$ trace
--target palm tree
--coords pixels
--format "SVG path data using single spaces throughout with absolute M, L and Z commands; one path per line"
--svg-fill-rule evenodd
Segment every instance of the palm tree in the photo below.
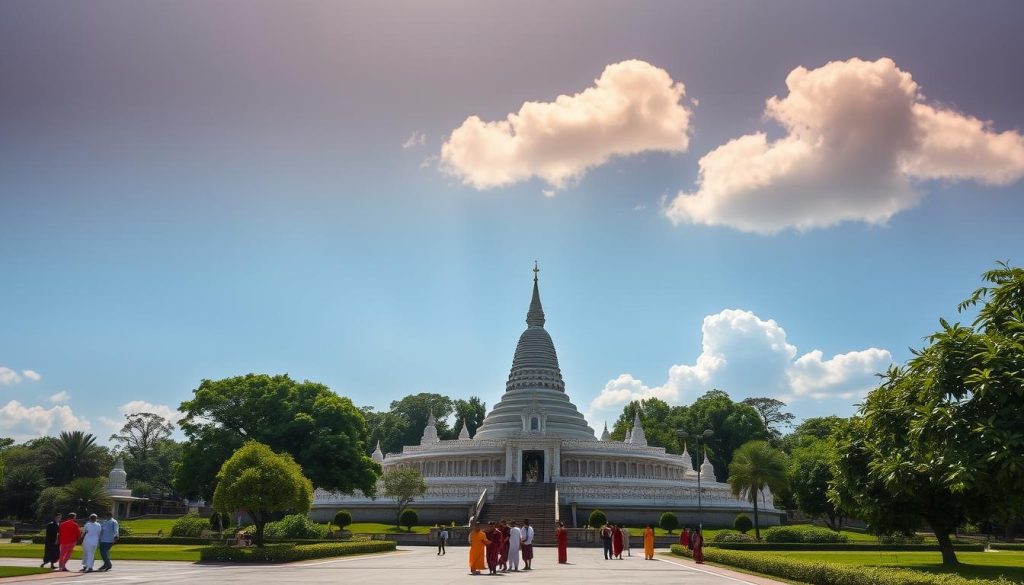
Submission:
M 102 478 L 81 477 L 72 481 L 61 489 L 57 502 L 59 506 L 75 511 L 82 517 L 87 517 L 89 513 L 97 513 L 110 508 L 111 501 L 106 489 L 106 481 Z
M 755 538 L 760 540 L 759 528 L 758 499 L 765 487 L 776 493 L 785 490 L 788 486 L 785 455 L 780 451 L 772 447 L 765 441 L 751 441 L 744 444 L 733 453 L 732 461 L 729 465 L 729 482 L 734 496 L 745 498 L 753 504 L 754 514 Z
M 81 431 L 62 431 L 59 436 L 48 440 L 43 452 L 47 462 L 47 471 L 52 483 L 56 485 L 63 485 L 78 477 L 90 477 L 99 475 L 101 462 L 104 450 L 95 444 L 96 439 L 94 435 L 85 433 Z

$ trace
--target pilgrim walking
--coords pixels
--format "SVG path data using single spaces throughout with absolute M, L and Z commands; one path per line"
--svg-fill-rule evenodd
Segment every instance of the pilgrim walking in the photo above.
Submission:
M 50 523 L 46 526 L 43 558 L 40 567 L 44 567 L 48 562 L 51 569 L 56 568 L 54 563 L 58 561 L 60 554 L 60 547 L 58 539 L 58 534 L 62 515 L 59 513 L 55 513 Z

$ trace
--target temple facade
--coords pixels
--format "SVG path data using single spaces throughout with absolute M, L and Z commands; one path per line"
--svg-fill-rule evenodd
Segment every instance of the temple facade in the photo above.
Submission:
M 602 509 L 613 523 L 656 523 L 661 512 L 674 511 L 684 524 L 697 525 L 699 474 L 700 500 L 704 525 L 730 525 L 738 512 L 753 512 L 750 503 L 733 497 L 728 484 L 718 482 L 712 465 L 705 457 L 699 462 L 687 451 L 680 455 L 667 453 L 663 447 L 649 446 L 638 415 L 624 441 L 611 441 L 606 425 L 599 439 L 566 393 L 554 344 L 546 328 L 535 266 L 532 297 L 526 319 L 527 325 L 517 344 L 505 391 L 474 436 L 470 437 L 464 423 L 456 440 L 439 440 L 433 416 L 428 421 L 419 445 L 405 446 L 401 453 L 383 454 L 378 443 L 372 457 L 385 468 L 412 468 L 423 474 L 429 491 L 413 503 L 422 521 L 463 524 L 508 483 L 554 484 L 562 521 L 571 526 L 584 526 L 591 510 Z M 394 503 L 382 496 L 372 500 L 360 494 L 346 495 L 317 490 L 312 515 L 325 520 L 341 509 L 350 510 L 357 521 L 394 521 Z M 771 493 L 763 493 L 759 507 L 763 525 L 778 524 L 781 513 L 773 507 Z

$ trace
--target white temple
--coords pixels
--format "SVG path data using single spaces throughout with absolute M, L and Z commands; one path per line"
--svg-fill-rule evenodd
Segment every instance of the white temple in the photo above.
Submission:
M 132 503 L 145 501 L 146 498 L 132 496 L 132 492 L 127 483 L 127 476 L 122 458 L 118 457 L 113 467 L 108 476 L 106 488 L 107 494 L 111 501 L 111 512 L 114 518 L 129 518 L 132 513 Z M 136 513 L 142 510 L 136 509 Z
M 681 455 L 668 454 L 663 447 L 649 446 L 638 414 L 623 442 L 610 440 L 606 423 L 600 441 L 566 393 L 553 341 L 546 330 L 535 267 L 533 294 L 526 320 L 528 326 L 519 338 L 505 391 L 472 438 L 463 424 L 457 440 L 440 440 L 431 414 L 419 445 L 405 446 L 401 453 L 383 454 L 378 443 L 372 457 L 386 468 L 407 467 L 420 471 L 428 485 L 428 493 L 413 504 L 423 522 L 464 523 L 475 512 L 478 500 L 492 501 L 506 483 L 554 484 L 560 508 L 572 514 L 561 518 L 570 526 L 583 526 L 592 509 L 602 509 L 614 523 L 656 523 L 662 511 L 675 511 L 684 525 L 696 525 L 698 501 L 698 472 L 688 450 Z M 706 456 L 700 466 L 704 525 L 731 525 L 736 513 L 753 511 L 749 503 L 732 497 L 729 484 L 719 483 Z M 339 509 L 349 509 L 359 521 L 393 521 L 394 504 L 386 498 L 369 499 L 360 494 L 344 495 L 317 490 L 312 513 L 317 518 L 329 518 Z M 780 516 L 767 493 L 761 515 L 763 524 L 777 524 Z

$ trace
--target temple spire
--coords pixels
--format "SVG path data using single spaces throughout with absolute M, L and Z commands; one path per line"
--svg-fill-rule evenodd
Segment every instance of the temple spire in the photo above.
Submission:
M 543 327 L 545 323 L 545 318 L 541 303 L 539 294 L 538 279 L 539 268 L 535 260 L 535 266 L 533 270 L 534 274 L 534 281 L 533 294 L 526 321 L 529 326 L 534 326 Z

